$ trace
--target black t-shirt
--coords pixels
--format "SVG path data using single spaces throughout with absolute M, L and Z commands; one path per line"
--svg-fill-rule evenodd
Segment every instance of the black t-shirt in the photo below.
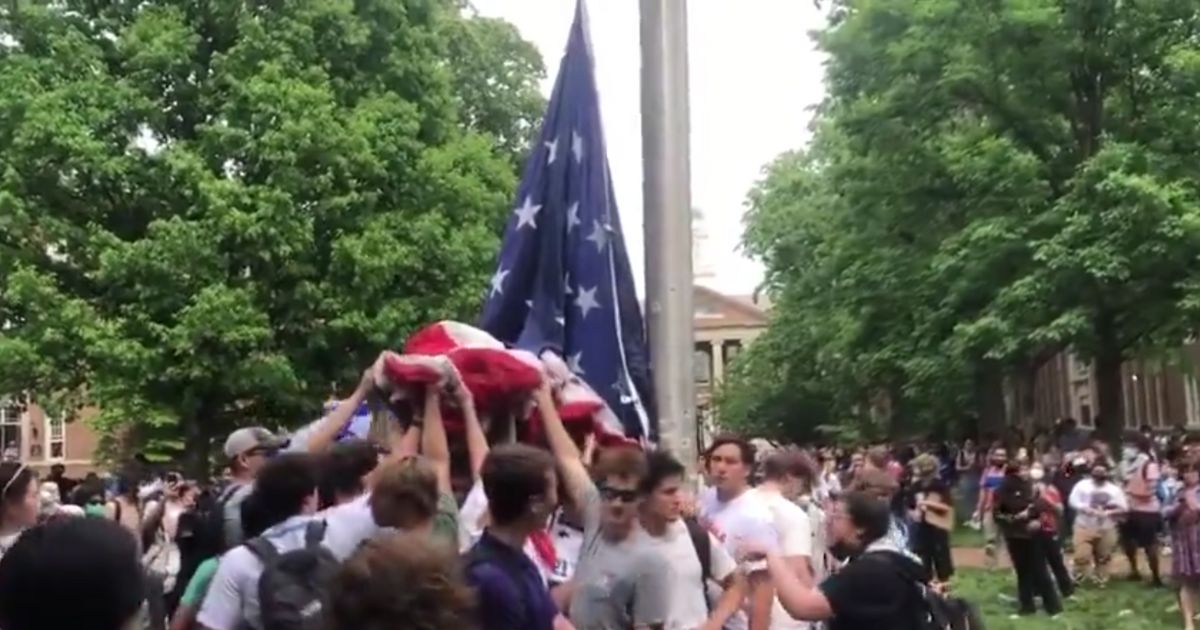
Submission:
M 907 504 L 907 509 L 915 509 L 920 498 L 932 499 L 947 505 L 952 505 L 951 495 L 948 485 L 943 481 L 936 478 L 915 482 L 908 493 Z
M 923 606 L 917 584 L 920 577 L 920 566 L 908 559 L 894 560 L 884 556 L 890 552 L 869 553 L 852 561 L 839 571 L 823 581 L 819 586 L 830 604 L 833 614 L 828 630 L 914 630 Z M 897 566 L 897 563 L 906 563 L 914 566 Z M 906 571 L 912 576 L 906 577 Z

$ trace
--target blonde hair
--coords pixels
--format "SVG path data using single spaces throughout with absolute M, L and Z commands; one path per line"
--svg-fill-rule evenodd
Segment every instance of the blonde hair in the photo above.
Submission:
M 438 502 L 438 492 L 436 472 L 427 460 L 418 456 L 411 456 L 385 462 L 377 472 L 377 479 L 370 500 L 372 515 L 379 526 L 409 529 L 420 526 L 432 520 L 436 513 Z

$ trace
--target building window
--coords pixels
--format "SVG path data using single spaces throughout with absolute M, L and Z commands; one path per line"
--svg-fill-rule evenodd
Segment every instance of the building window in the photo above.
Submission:
M 52 460 L 62 460 L 66 458 L 65 444 L 66 440 L 65 427 L 65 414 L 60 414 L 54 417 L 47 417 L 47 446 L 48 458 Z
M 735 358 L 739 355 L 742 350 L 742 342 L 738 340 L 734 340 L 725 342 L 723 348 L 723 357 L 724 367 L 726 372 Z
M 24 404 L 20 400 L 6 399 L 0 403 L 0 458 L 4 461 L 19 461 L 21 457 L 22 428 L 26 409 Z
M 694 352 L 694 379 L 697 384 L 707 385 L 711 383 L 713 367 L 712 364 L 712 356 L 709 344 L 696 344 Z

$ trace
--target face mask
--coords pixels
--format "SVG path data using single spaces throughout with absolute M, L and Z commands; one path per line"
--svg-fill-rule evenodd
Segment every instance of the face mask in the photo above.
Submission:
M 1132 447 L 1127 446 L 1122 449 L 1123 458 L 1126 460 L 1131 460 L 1137 457 L 1138 451 Z
M 1030 478 L 1035 481 L 1040 481 L 1044 479 L 1045 473 L 1043 469 L 1039 468 L 1034 468 L 1030 470 Z

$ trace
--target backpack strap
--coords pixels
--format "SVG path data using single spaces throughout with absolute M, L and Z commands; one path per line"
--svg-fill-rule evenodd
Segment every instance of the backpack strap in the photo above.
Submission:
M 245 542 L 244 546 L 248 548 L 262 563 L 264 567 L 273 563 L 280 555 L 275 546 L 264 538 L 260 536 Z
M 701 587 L 711 614 L 712 610 L 712 603 L 707 595 L 709 581 L 713 579 L 712 570 L 712 552 L 711 539 L 707 530 L 695 519 L 690 517 L 683 519 L 701 567 Z
M 307 524 L 305 532 L 305 538 L 306 548 L 310 549 L 314 549 L 318 547 L 322 544 L 327 527 L 326 521 L 322 520 L 313 520 Z

